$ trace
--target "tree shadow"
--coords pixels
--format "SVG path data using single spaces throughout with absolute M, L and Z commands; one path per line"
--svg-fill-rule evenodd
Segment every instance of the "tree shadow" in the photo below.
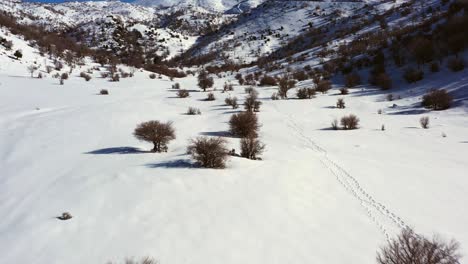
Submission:
M 149 151 L 144 151 L 134 147 L 114 147 L 110 148 L 105 148 L 92 151 L 84 153 L 87 154 L 101 155 L 106 154 L 133 154 L 152 153 Z
M 188 160 L 184 159 L 178 159 L 180 160 L 168 161 L 157 163 L 146 164 L 145 166 L 149 168 L 192 168 L 197 167 Z
M 221 114 L 234 114 L 242 112 L 242 110 L 233 110 L 231 111 L 226 111 Z
M 207 136 L 224 137 L 233 137 L 231 133 L 227 131 L 212 131 L 208 132 L 201 132 L 200 135 Z

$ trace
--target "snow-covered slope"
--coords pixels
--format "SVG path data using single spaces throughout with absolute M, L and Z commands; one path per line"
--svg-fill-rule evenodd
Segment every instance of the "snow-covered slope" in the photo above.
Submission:
M 195 7 L 200 7 L 208 10 L 220 12 L 224 12 L 229 11 L 233 13 L 241 13 L 255 7 L 263 2 L 265 0 L 137 0 L 132 3 L 139 5 L 145 6 L 168 7 L 177 7 L 181 8 L 190 6 Z
M 36 61 L 40 63 L 45 59 L 21 39 L 1 31 L 1 36 L 13 41 L 14 49 L 21 48 L 25 54 L 22 60 L 14 60 L 8 57 L 12 52 L 0 48 L 0 186 L 0 254 L 2 263 L 105 263 L 110 260 L 121 261 L 126 257 L 152 256 L 162 263 L 193 263 L 197 264 L 238 263 L 256 264 L 261 263 L 375 263 L 375 251 L 403 227 L 410 226 L 424 234 L 438 233 L 445 237 L 454 237 L 463 244 L 462 253 L 466 255 L 468 242 L 466 201 L 468 192 L 466 149 L 468 131 L 467 108 L 459 107 L 441 112 L 427 112 L 416 105 L 421 94 L 435 85 L 454 91 L 466 90 L 468 70 L 455 74 L 441 72 L 409 89 L 403 84 L 394 92 L 403 98 L 389 104 L 378 90 L 364 86 L 354 89 L 345 97 L 347 109 L 335 109 L 337 89 L 311 100 L 268 100 L 275 87 L 258 88 L 263 105 L 258 116 L 262 125 L 260 139 L 268 145 L 261 162 L 235 157 L 231 158 L 225 171 L 196 168 L 186 153 L 187 140 L 202 135 L 225 135 L 229 118 L 235 111 L 221 103 L 228 95 L 245 98 L 244 87 L 236 85 L 233 92 L 214 91 L 217 101 L 204 101 L 206 93 L 195 91 L 196 80 L 193 76 L 177 80 L 183 88 L 192 90 L 190 98 L 178 99 L 170 88 L 173 83 L 166 78 L 151 80 L 146 72 L 136 72 L 134 77 L 112 83 L 99 77 L 99 71 L 93 70 L 92 81 L 86 82 L 77 76 L 79 71 L 97 67 L 89 63 L 74 71 L 63 86 L 44 71 L 44 79 L 30 78 L 25 66 Z M 160 154 L 146 152 L 151 146 L 135 139 L 131 134 L 137 123 L 153 119 L 174 121 L 177 137 L 169 146 L 169 152 Z M 361 129 L 353 131 L 334 131 L 329 129 L 330 121 L 350 113 L 358 115 L 361 120 Z M 418 123 L 421 116 L 430 116 L 430 130 L 420 129 Z M 189 106 L 201 108 L 202 116 L 183 115 Z M 239 139 L 227 137 L 229 148 L 239 149 Z M 215 87 L 220 88 L 225 81 L 235 82 L 231 76 L 216 79 Z M 73 218 L 67 221 L 55 219 L 63 212 L 70 212 Z M 109 89 L 109 96 L 96 95 L 100 89 Z

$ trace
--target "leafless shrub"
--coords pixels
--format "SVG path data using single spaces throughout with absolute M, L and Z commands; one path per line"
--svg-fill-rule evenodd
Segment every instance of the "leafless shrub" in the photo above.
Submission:
M 38 70 L 38 67 L 37 66 L 32 64 L 33 65 L 29 65 L 27 68 L 27 69 L 30 73 L 31 74 L 31 78 L 33 77 L 34 73 L 34 72 Z
M 115 82 L 119 82 L 120 80 L 120 75 L 118 74 L 114 74 L 113 76 L 112 74 L 110 81 Z
M 393 82 L 391 78 L 388 74 L 384 73 L 381 73 L 376 75 L 375 80 L 376 85 L 380 87 L 381 89 L 386 90 L 391 89 L 393 85 Z
M 423 96 L 422 105 L 422 106 L 435 110 L 444 110 L 450 108 L 453 98 L 443 89 L 440 90 L 433 90 Z
M 412 230 L 407 228 L 403 230 L 399 236 L 389 241 L 387 245 L 381 248 L 380 252 L 377 253 L 377 263 L 382 264 L 411 264 L 415 263 L 428 264 L 460 264 L 459 244 L 454 239 L 447 243 L 436 237 L 429 239 L 417 234 Z
M 199 73 L 198 80 L 198 84 L 200 88 L 204 91 L 206 91 L 207 88 L 211 88 L 213 86 L 214 82 L 213 78 L 209 76 L 208 72 L 207 72 L 204 70 L 203 70 Z
M 158 264 L 160 263 L 152 258 L 148 257 L 145 257 L 140 260 L 136 260 L 133 258 L 129 258 L 125 259 L 123 263 L 121 264 Z M 117 264 L 119 263 L 109 261 L 105 264 Z
M 207 94 L 207 98 L 204 100 L 209 101 L 214 101 L 216 99 L 214 94 L 210 92 L 210 93 Z
M 238 108 L 237 97 L 227 97 L 225 100 L 226 105 L 228 105 L 232 107 L 233 109 L 237 109 Z
M 359 74 L 355 72 L 353 73 L 351 73 L 345 76 L 345 86 L 349 88 L 351 88 L 361 84 L 361 78 Z
M 276 86 L 277 84 L 277 82 L 275 78 L 267 75 L 265 75 L 260 81 L 260 86 Z
M 388 102 L 389 101 L 393 101 L 394 99 L 394 98 L 393 94 L 389 93 L 391 94 L 387 94 L 386 98 Z
M 301 88 L 297 90 L 297 97 L 300 99 L 310 99 L 314 97 L 316 93 L 314 88 Z
M 168 142 L 176 138 L 175 131 L 173 127 L 172 122 L 163 123 L 159 121 L 148 121 L 138 125 L 134 132 L 134 136 L 138 139 L 142 141 L 152 142 L 155 147 L 151 150 L 154 152 L 160 152 L 164 150 L 167 150 L 167 146 Z
M 352 114 L 350 114 L 350 115 L 342 117 L 340 122 L 343 129 L 346 130 L 350 130 L 357 129 L 358 127 L 359 121 L 360 121 L 358 117 Z
M 422 80 L 424 77 L 424 72 L 421 70 L 416 69 L 411 67 L 410 67 L 406 69 L 403 76 L 405 80 L 409 83 L 413 83 Z
M 337 130 L 339 129 L 338 122 L 337 118 L 336 120 L 335 118 L 331 123 L 331 125 L 332 129 Z
M 440 67 L 438 62 L 433 62 L 432 64 L 431 62 L 430 68 L 431 72 L 438 72 L 440 71 Z
M 180 84 L 178 83 L 176 83 L 172 85 L 172 89 L 179 90 L 180 88 Z
M 62 73 L 60 77 L 61 80 L 67 80 L 69 77 L 68 73 Z
M 189 96 L 189 92 L 187 90 L 183 89 L 177 91 L 177 96 L 180 98 L 185 98 Z
M 328 80 L 321 80 L 317 85 L 316 90 L 324 94 L 328 92 L 331 88 L 332 85 L 330 81 Z
M 229 122 L 230 130 L 231 133 L 236 136 L 243 137 L 253 136 L 257 136 L 257 132 L 259 128 L 258 120 L 256 115 L 254 113 L 250 112 L 243 112 L 236 114 L 232 115 Z
M 201 115 L 201 113 L 200 109 L 193 107 L 189 107 L 186 114 L 189 115 Z
M 263 104 L 259 101 L 258 101 L 256 96 L 253 95 L 255 94 L 251 94 L 245 98 L 244 105 L 245 110 L 249 112 L 259 112 L 261 104 Z
M 248 137 L 242 138 L 240 142 L 241 148 L 241 156 L 250 159 L 256 160 L 258 156 L 262 154 L 265 148 L 265 144 L 264 144 L 254 136 L 250 136 Z
M 287 96 L 287 92 L 291 89 L 295 87 L 296 83 L 296 80 L 290 79 L 289 76 L 284 76 L 280 78 L 278 83 L 279 85 L 278 95 L 283 99 L 288 98 Z
M 233 91 L 234 90 L 234 86 L 230 83 L 225 83 L 223 87 L 223 91 L 225 92 L 229 91 Z
M 345 95 L 349 94 L 349 90 L 346 88 L 340 88 L 340 93 L 341 95 Z
M 427 129 L 429 128 L 429 117 L 425 116 L 427 117 L 421 117 L 420 120 L 420 124 L 422 128 Z
M 465 63 L 463 59 L 459 58 L 451 58 L 448 62 L 448 66 L 450 70 L 454 71 L 452 72 L 457 72 L 463 70 L 465 67 Z
M 340 98 L 337 100 L 336 107 L 340 109 L 344 109 L 345 107 L 345 103 L 343 98 Z
M 271 96 L 271 100 L 279 100 L 279 97 L 277 93 L 273 93 Z
M 190 141 L 192 142 L 188 147 L 187 152 L 191 154 L 193 159 L 197 161 L 202 167 L 209 168 L 224 168 L 226 161 L 228 157 L 228 150 L 226 146 L 227 143 L 225 139 L 219 137 L 215 138 L 211 137 L 199 137 Z

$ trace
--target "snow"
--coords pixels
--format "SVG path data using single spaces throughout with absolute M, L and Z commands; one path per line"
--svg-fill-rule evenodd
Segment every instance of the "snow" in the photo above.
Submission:
M 0 54 L 0 165 L 2 172 L 0 179 L 0 255 L 4 263 L 104 263 L 109 260 L 120 261 L 127 257 L 151 256 L 163 263 L 374 263 L 375 251 L 403 227 L 410 226 L 427 235 L 434 233 L 460 241 L 465 255 L 468 242 L 466 201 L 468 192 L 467 161 L 468 124 L 465 104 L 443 112 L 426 112 L 415 106 L 422 92 L 435 84 L 460 93 L 465 90 L 467 71 L 451 75 L 443 73 L 414 86 L 409 92 L 403 88 L 392 91 L 404 98 L 391 103 L 383 100 L 384 94 L 366 87 L 354 89 L 345 98 L 347 108 L 343 110 L 332 108 L 338 97 L 336 90 L 311 100 L 268 100 L 276 87 L 258 88 L 263 103 L 259 117 L 262 125 L 260 137 L 268 146 L 261 162 L 232 157 L 224 170 L 198 169 L 185 152 L 189 139 L 201 135 L 221 135 L 225 133 L 230 115 L 235 111 L 223 105 L 225 94 L 215 90 L 216 102 L 203 101 L 207 94 L 197 91 L 195 77 L 180 78 L 181 87 L 192 90 L 190 98 L 178 99 L 170 88 L 173 83 L 166 78 L 151 80 L 146 72 L 137 71 L 135 76 L 114 84 L 100 78 L 97 71 L 89 83 L 77 76 L 82 69 L 76 70 L 63 86 L 49 76 L 42 79 L 31 79 L 25 67 L 36 59 L 35 50 L 23 43 L 24 59 L 18 62 Z M 177 139 L 169 144 L 169 153 L 155 154 L 146 152 L 151 146 L 134 138 L 131 133 L 138 123 L 152 119 L 174 121 Z M 329 131 L 331 120 L 353 112 L 361 119 L 361 128 L 354 131 Z M 431 123 L 428 131 L 418 127 L 420 116 L 430 116 Z M 183 115 L 189 106 L 201 108 L 202 116 Z M 241 99 L 245 96 L 244 87 L 236 86 L 233 94 Z M 55 219 L 63 212 L 70 212 L 73 218 L 67 221 Z M 233 81 L 232 76 L 215 80 L 218 90 L 225 81 Z M 230 148 L 238 149 L 239 139 L 228 138 Z M 109 96 L 96 95 L 100 89 L 109 89 Z M 8 35 L 17 47 L 23 40 Z M 377 109 L 383 109 L 384 115 L 377 114 Z M 384 123 L 386 131 L 379 130 Z
M 338 85 L 329 93 L 310 100 L 295 100 L 295 90 L 290 90 L 290 100 L 271 101 L 270 97 L 277 87 L 258 87 L 263 105 L 258 116 L 261 123 L 260 139 L 268 145 L 260 162 L 232 156 L 224 170 L 199 169 L 185 152 L 190 139 L 202 135 L 213 136 L 226 135 L 230 115 L 239 111 L 223 105 L 227 95 L 237 96 L 241 102 L 246 95 L 243 86 L 235 85 L 235 92 L 220 92 L 224 82 L 236 83 L 232 75 L 215 79 L 216 101 L 203 101 L 207 94 L 199 91 L 196 78 L 192 76 L 174 80 L 191 93 L 190 98 L 178 99 L 168 78 L 150 79 L 146 71 L 136 71 L 135 76 L 113 83 L 101 78 L 99 71 L 94 71 L 89 83 L 78 77 L 79 73 L 98 66 L 89 62 L 74 71 L 64 85 L 44 71 L 44 66 L 53 64 L 21 38 L 0 28 L 0 36 L 13 41 L 13 49 L 9 51 L 0 46 L 0 213 L 0 263 L 105 263 L 109 261 L 122 261 L 127 257 L 152 256 L 162 264 L 201 263 L 205 264 L 236 263 L 375 263 L 376 251 L 403 228 L 409 226 L 426 235 L 439 234 L 445 238 L 454 238 L 462 244 L 461 253 L 466 256 L 468 242 L 466 201 L 468 197 L 468 118 L 468 70 L 453 74 L 443 67 L 439 73 L 428 74 L 423 81 L 408 86 L 391 66 L 387 68 L 393 76 L 395 89 L 384 92 L 364 85 L 350 90 L 349 96 L 338 95 Z M 168 153 L 155 154 L 147 152 L 152 145 L 136 140 L 132 134 L 137 124 L 147 120 L 174 121 L 177 139 L 170 143 Z M 266 14 L 255 18 L 253 26 L 241 21 L 235 29 L 236 35 L 284 26 L 286 32 L 296 35 L 308 20 L 285 22 L 288 17 L 273 19 Z M 433 87 L 446 89 L 456 98 L 453 109 L 437 112 L 425 110 L 419 106 L 422 95 Z M 335 131 L 330 129 L 331 120 L 355 113 L 361 120 L 359 130 Z M 170 43 L 171 55 L 190 47 L 198 38 L 194 36 Z M 254 44 L 233 49 L 242 58 L 248 58 L 251 51 L 261 46 Z M 38 65 L 44 79 L 30 78 L 26 67 L 32 64 Z M 307 60 L 290 66 L 294 68 L 319 63 L 314 49 Z M 306 17 L 307 13 L 291 4 L 289 16 Z M 430 129 L 420 129 L 419 118 L 430 116 Z M 192 116 L 184 114 L 190 106 L 200 108 L 202 115 Z M 239 151 L 239 139 L 228 137 L 229 147 Z M 273 40 L 263 47 L 266 53 L 281 45 Z M 345 98 L 346 109 L 333 108 L 338 98 Z M 74 217 L 66 222 L 55 219 L 65 211 Z M 155 29 L 159 36 L 166 37 L 172 32 L 168 29 Z M 149 26 L 136 22 L 132 28 L 144 32 Z M 384 100 L 388 92 L 402 98 L 391 102 Z M 23 58 L 17 61 L 12 55 L 17 48 L 22 50 Z M 403 0 L 378 6 L 382 11 Z M 350 16 L 354 7 L 350 3 L 343 14 Z M 329 22 L 319 17 L 313 20 L 315 25 Z M 98 95 L 100 89 L 109 89 L 110 95 Z M 311 86 L 310 81 L 299 82 L 298 87 Z M 232 42 L 232 37 L 227 36 L 219 41 Z M 335 3 L 319 3 L 325 9 Z M 390 23 L 405 21 L 395 16 Z M 377 4 L 381 1 L 370 0 L 366 3 Z

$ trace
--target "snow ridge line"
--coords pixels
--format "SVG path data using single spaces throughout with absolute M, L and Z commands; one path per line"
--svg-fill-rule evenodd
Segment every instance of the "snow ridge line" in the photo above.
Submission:
M 401 229 L 410 228 L 401 218 L 392 212 L 385 206 L 381 203 L 377 201 L 367 192 L 363 189 L 357 179 L 351 175 L 345 169 L 329 158 L 327 151 L 316 143 L 309 137 L 305 135 L 303 128 L 296 123 L 291 115 L 287 113 L 289 122 L 288 126 L 294 130 L 307 144 L 308 148 L 320 154 L 319 158 L 322 163 L 336 178 L 339 183 L 351 194 L 360 201 L 361 206 L 365 209 L 369 217 L 378 227 L 385 236 L 388 241 L 390 239 L 389 233 L 382 223 L 374 216 L 373 209 L 390 220 Z

